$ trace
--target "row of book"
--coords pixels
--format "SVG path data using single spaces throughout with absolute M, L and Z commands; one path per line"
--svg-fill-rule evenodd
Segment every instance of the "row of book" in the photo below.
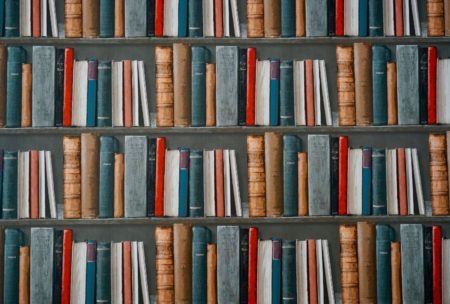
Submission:
M 71 229 L 57 230 L 50 228 L 31 228 L 30 241 L 26 245 L 24 233 L 18 229 L 6 228 L 4 232 L 4 245 L 3 290 L 3 303 L 112 303 L 139 303 L 150 304 L 149 287 L 143 241 L 108 242 L 91 240 L 83 241 L 75 241 Z

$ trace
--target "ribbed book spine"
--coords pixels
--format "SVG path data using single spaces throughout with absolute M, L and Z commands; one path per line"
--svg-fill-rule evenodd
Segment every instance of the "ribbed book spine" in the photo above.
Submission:
M 331 215 L 339 215 L 339 137 L 332 137 L 330 140 L 330 149 L 331 147 L 330 154 L 330 180 L 331 186 L 330 184 L 331 190 L 330 194 L 331 204 Z
M 111 299 L 111 242 L 99 242 L 97 246 L 97 258 L 96 281 L 96 303 L 110 303 Z
M 97 261 L 96 250 L 97 245 L 96 241 L 87 241 L 86 268 L 86 303 L 95 303 L 96 299 L 95 296 L 96 268 Z
M 270 97 L 269 101 L 270 115 L 270 126 L 277 126 L 279 123 L 279 112 L 280 102 L 279 98 L 280 76 L 280 61 L 276 59 L 270 61 Z
M 114 36 L 114 1 L 108 0 L 100 0 L 99 7 L 99 32 L 101 38 L 110 38 Z
M 60 127 L 62 126 L 63 114 L 63 105 L 64 83 L 64 71 L 65 49 L 56 49 L 56 63 L 55 86 L 55 91 L 54 120 L 55 126 Z
M 238 125 L 242 126 L 246 126 L 246 117 L 247 95 L 247 48 L 239 48 L 239 60 L 238 89 Z
M 189 217 L 199 217 L 204 215 L 204 208 L 203 169 L 203 150 L 191 150 L 189 157 L 190 168 L 189 189 Z
M 293 304 L 297 303 L 297 299 L 296 284 L 297 280 L 296 273 L 296 240 L 283 240 L 282 245 L 282 299 L 281 303 L 286 304 Z
M 280 126 L 294 126 L 294 96 L 293 73 L 293 60 L 282 60 L 280 66 L 280 121 Z
M 2 207 L 2 219 L 17 219 L 17 194 L 18 160 L 18 156 L 17 152 L 13 151 L 5 151 L 3 161 L 4 161 L 3 180 Z
M 189 149 L 185 148 L 180 148 L 179 177 L 179 204 L 178 217 L 188 217 L 188 201 L 189 179 L 189 153 L 190 155 Z
M 114 163 L 115 153 L 118 152 L 118 141 L 114 137 L 108 136 L 100 136 L 100 148 L 99 191 L 99 218 L 112 218 L 114 213 L 114 195 Z
M 205 126 L 206 122 L 206 64 L 208 60 L 209 54 L 209 50 L 204 47 L 192 47 L 192 63 L 191 74 L 192 88 L 191 92 L 192 96 L 191 98 L 192 102 L 192 112 L 191 123 L 193 127 L 200 127 Z
M 390 58 L 390 53 L 389 49 L 384 46 L 372 46 L 372 76 L 373 88 L 372 92 L 373 106 L 373 125 L 387 125 L 387 63 Z
M 284 206 L 284 210 L 283 212 L 284 216 L 296 216 L 298 212 L 298 201 L 297 203 L 298 195 L 298 158 L 297 154 L 301 148 L 301 141 L 297 136 L 293 135 L 283 135 L 283 176 L 284 184 L 283 182 Z
M 296 28 L 295 25 L 295 0 L 281 0 L 281 36 L 284 37 L 294 37 Z
M 383 26 L 383 0 L 370 0 L 369 3 L 369 36 L 373 37 L 376 36 L 382 36 L 384 35 Z
M 420 124 L 428 124 L 428 47 L 421 47 L 419 50 L 419 95 L 420 100 L 419 109 L 419 116 Z
M 89 60 L 88 65 L 88 85 L 87 108 L 87 119 L 86 121 L 87 127 L 95 127 L 96 118 L 97 96 L 98 71 L 98 62 L 95 60 Z
M 148 168 L 147 173 L 148 171 L 147 184 L 147 216 L 155 216 L 155 188 L 156 166 L 156 138 L 149 138 L 148 159 Z
M 203 22 L 202 13 L 203 9 L 202 8 L 202 4 L 203 0 L 190 0 L 188 10 L 189 8 L 188 15 L 188 29 L 189 37 L 202 37 L 203 35 Z
M 111 71 L 111 61 L 99 61 L 98 66 L 98 77 L 97 100 L 97 123 L 96 121 L 98 127 L 112 127 L 112 94 Z
M 4 25 L 5 31 L 4 30 L 5 37 L 19 37 L 20 35 L 20 1 L 18 0 L 5 0 L 5 21 Z
M 193 303 L 206 303 L 207 291 L 206 271 L 207 265 L 207 240 L 208 228 L 200 226 L 194 226 L 192 229 L 192 299 Z
M 377 301 L 380 303 L 391 303 L 391 251 L 390 247 L 391 243 L 394 239 L 394 230 L 388 225 L 376 225 L 376 262 L 377 276 L 376 280 L 377 288 Z
M 21 121 L 21 87 L 22 69 L 22 65 L 25 61 L 26 54 L 24 49 L 21 47 L 8 47 L 7 51 L 8 55 L 7 62 L 6 90 L 6 127 L 20 127 Z
M 363 152 L 362 159 L 363 162 L 362 167 L 362 215 L 370 215 L 372 212 L 372 203 L 371 197 L 372 189 L 372 152 L 371 148 L 363 148 Z
M 373 215 L 387 215 L 386 194 L 386 164 L 385 149 L 374 149 L 372 155 L 372 209 Z
M 3 303 L 7 304 L 11 303 L 19 303 L 19 248 L 23 242 L 23 234 L 20 230 L 16 229 L 5 229 L 4 234 L 4 260 L 3 275 L 4 279 L 3 292 Z

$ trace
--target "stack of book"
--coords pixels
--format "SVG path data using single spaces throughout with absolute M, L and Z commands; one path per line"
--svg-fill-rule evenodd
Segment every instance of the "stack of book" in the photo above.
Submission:
M 281 303 L 281 299 L 288 299 L 294 303 L 308 303 L 308 298 L 314 303 L 324 303 L 325 299 L 330 303 L 335 303 L 334 290 L 331 266 L 330 252 L 327 240 L 284 240 L 277 238 L 270 240 L 259 240 L 257 227 L 243 228 L 236 226 L 217 226 L 217 244 L 212 243 L 211 231 L 207 227 L 182 224 L 175 224 L 172 226 L 158 226 L 155 231 L 156 253 L 156 303 L 166 302 L 179 303 L 183 302 L 204 303 Z
M 29 245 L 25 245 L 25 238 L 23 232 L 17 229 L 4 229 L 4 250 L 4 264 L 3 303 L 102 303 L 120 301 L 119 303 L 139 303 L 141 298 L 143 304 L 149 304 L 149 289 L 143 241 L 108 242 L 91 240 L 80 242 L 73 241 L 73 233 L 71 229 L 57 230 L 50 228 L 31 228 L 31 233 Z

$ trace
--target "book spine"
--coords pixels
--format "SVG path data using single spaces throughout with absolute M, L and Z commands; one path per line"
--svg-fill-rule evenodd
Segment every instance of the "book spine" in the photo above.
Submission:
M 23 240 L 23 234 L 20 230 L 8 228 L 4 230 L 4 254 L 3 269 L 4 285 L 2 286 L 3 290 L 3 303 L 18 303 L 19 297 L 19 249 L 22 244 Z
M 217 46 L 216 50 L 216 120 L 217 126 L 236 126 L 238 123 L 237 103 L 238 97 L 238 90 L 237 86 L 238 82 L 238 64 L 239 66 L 238 59 L 239 56 L 238 47 L 234 46 Z
M 82 0 L 82 31 L 83 37 L 88 38 L 93 38 L 98 37 L 99 33 L 99 0 L 95 0 L 91 1 Z
M 307 251 L 308 261 L 308 277 L 309 281 L 308 286 L 308 293 L 310 298 L 310 302 L 313 303 L 318 303 L 318 299 L 317 272 L 317 263 L 316 248 L 316 244 L 315 240 L 307 240 L 307 247 L 308 253 Z
M 372 187 L 373 191 L 372 196 L 372 209 L 373 215 L 387 215 L 386 194 L 386 164 L 385 149 L 374 149 L 372 155 Z
M 61 286 L 62 284 L 61 295 L 61 304 L 70 304 L 70 296 L 71 276 L 72 254 L 72 247 L 73 237 L 72 230 L 66 228 L 63 232 L 63 242 L 62 273 Z
M 155 230 L 156 256 L 155 255 L 156 265 L 156 295 L 157 303 L 163 303 L 167 301 L 174 304 L 174 270 L 173 257 L 174 259 L 173 250 L 173 227 L 165 227 L 157 226 Z
M 112 127 L 112 118 L 111 116 L 112 106 L 111 102 L 112 98 L 111 70 L 111 61 L 98 61 L 98 76 L 97 99 L 97 107 L 96 111 L 97 115 L 96 120 L 96 125 L 99 127 Z
M 63 108 L 63 127 L 70 127 L 72 124 L 72 106 L 73 84 L 73 74 L 74 56 L 74 52 L 73 48 L 65 48 L 64 71 L 64 85 Z
M 22 73 L 21 104 L 21 127 L 32 127 L 32 119 L 31 115 L 32 109 L 32 68 L 31 64 L 22 64 Z
M 391 273 L 392 303 L 402 303 L 401 269 L 401 265 L 400 242 L 391 242 Z
M 165 157 L 166 141 L 164 137 L 158 137 L 156 144 L 156 164 L 155 187 L 155 216 L 160 217 L 164 216 L 164 183 L 165 161 Z
M 133 99 L 132 90 L 132 64 L 131 60 L 123 60 L 123 126 L 127 128 L 131 128 L 133 124 L 133 110 L 132 97 Z
M 164 14 L 164 0 L 155 0 L 155 28 L 154 26 L 155 37 L 163 37 Z
M 306 36 L 313 37 L 322 37 L 327 36 L 328 32 L 327 19 L 327 4 L 328 0 L 305 0 L 306 6 Z
M 239 303 L 239 245 L 240 241 L 239 236 L 239 227 L 235 226 L 217 226 L 217 286 L 222 286 L 217 289 L 217 297 L 218 303 L 223 303 L 227 302 L 232 303 Z
M 373 107 L 373 125 L 387 125 L 387 62 L 390 58 L 390 53 L 389 49 L 384 46 L 372 46 L 372 73 L 373 89 L 372 93 Z
M 238 86 L 238 125 L 242 126 L 246 126 L 246 120 L 247 114 L 246 116 L 247 98 L 247 67 L 248 59 L 247 61 L 248 48 L 239 48 L 239 63 Z
M 66 0 L 64 4 L 64 22 L 65 38 L 82 38 L 82 0 Z
M 359 289 L 359 299 L 360 303 L 371 303 L 376 301 L 376 232 L 374 223 L 362 222 L 357 222 L 357 235 L 358 267 Z
M 369 0 L 357 0 L 359 1 L 358 6 L 358 11 L 359 9 L 358 16 L 358 36 L 363 37 L 367 36 L 368 28 L 368 4 Z
M 247 13 L 246 17 L 247 21 L 247 36 L 250 38 L 260 38 L 264 37 L 264 0 L 251 0 L 247 2 Z
M 442 249 L 442 228 L 439 226 L 432 226 L 432 238 L 433 248 L 432 252 L 433 256 L 432 257 L 433 291 L 433 303 L 441 303 L 442 295 L 442 265 Z
M 330 184 L 331 190 L 330 194 L 331 200 L 331 215 L 338 215 L 339 213 L 339 137 L 331 137 L 330 164 L 330 180 L 331 186 Z
M 114 2 L 109 0 L 100 0 L 99 7 L 99 36 L 102 38 L 112 38 L 114 35 Z
M 436 124 L 437 120 L 436 109 L 436 96 L 437 66 L 437 49 L 434 47 L 428 47 L 428 67 L 427 72 L 428 70 L 427 81 L 428 88 L 427 95 L 427 112 L 428 116 L 427 119 L 429 124 Z
M 207 277 L 206 281 L 208 282 L 207 286 L 207 290 L 206 303 L 216 303 L 217 299 L 217 244 L 207 244 Z
M 17 152 L 11 151 L 5 151 L 3 159 L 3 176 L 2 211 L 2 219 L 17 219 L 17 192 L 18 160 L 18 156 Z
M 362 215 L 372 215 L 372 152 L 371 148 L 363 148 L 362 157 L 363 157 L 362 162 L 363 160 L 362 169 Z
M 298 216 L 306 216 L 308 213 L 308 161 L 306 152 L 298 153 Z
M 122 218 L 124 215 L 124 153 L 116 153 L 114 157 L 114 218 Z
M 81 144 L 81 139 L 77 136 L 67 136 L 63 138 L 64 164 L 63 174 L 64 190 L 64 218 L 81 218 Z
M 147 35 L 148 37 L 152 37 L 155 36 L 155 0 L 147 0 Z
M 419 107 L 419 118 L 420 124 L 426 125 L 428 122 L 428 47 L 421 47 L 419 50 L 419 93 L 420 97 L 419 98 L 420 102 Z
M 125 20 L 124 11 L 124 0 L 114 0 L 114 6 L 115 4 L 114 13 L 114 37 L 118 38 L 123 37 L 124 37 L 124 18 Z
M 156 125 L 159 127 L 172 127 L 174 124 L 174 103 L 173 80 L 173 52 L 171 47 L 156 46 L 155 50 L 156 80 Z
M 189 156 L 190 171 L 189 182 L 189 216 L 196 217 L 203 216 L 204 212 L 203 211 L 204 194 L 203 187 L 203 150 L 192 150 Z
M 188 22 L 188 1 L 186 0 L 179 0 L 178 9 L 178 37 L 185 37 L 187 36 Z
M 300 140 L 297 136 L 293 135 L 283 135 L 283 178 L 284 182 L 283 185 L 284 205 L 283 216 L 296 216 L 298 213 L 298 201 L 297 203 L 298 195 L 298 158 L 297 154 L 301 148 L 301 144 Z
M 191 48 L 189 45 L 181 43 L 175 43 L 173 46 L 173 56 L 174 66 L 173 64 L 174 71 L 173 75 L 174 87 L 174 126 L 179 127 L 186 127 L 191 125 L 191 99 L 190 101 L 191 94 L 190 89 L 191 91 Z
M 331 208 L 330 193 L 330 140 L 328 135 L 308 135 L 308 199 L 309 215 L 330 215 Z
M 295 0 L 281 0 L 281 36 L 284 37 L 294 37 L 295 33 Z
M 283 152 L 281 147 L 283 147 L 283 139 L 281 133 L 269 132 L 264 133 L 265 157 L 264 163 L 265 167 L 266 200 L 266 216 L 273 217 L 280 217 L 283 213 Z
M 189 3 L 188 11 L 188 15 L 189 31 L 188 30 L 189 37 L 202 37 L 203 35 L 203 24 L 202 13 L 203 9 L 202 0 L 190 0 Z
M 147 16 L 148 10 L 147 6 L 148 0 L 137 0 L 133 1 L 124 1 L 124 31 L 125 37 L 143 37 L 147 36 Z
M 398 116 L 398 123 L 402 125 L 409 124 L 419 124 L 419 56 L 418 45 L 398 45 L 396 50 L 397 64 L 397 74 Z
M 20 35 L 20 1 L 14 0 L 5 0 L 4 19 L 4 30 L 5 28 L 4 35 L 6 37 L 19 37 Z
M 4 26 L 5 20 L 5 0 L 1 0 L 0 3 L 0 37 L 3 37 L 5 34 L 5 30 Z M 3 295 L 1 295 L 2 297 L 0 298 L 3 298 Z
M 257 267 L 258 261 L 257 263 L 258 257 L 258 227 L 249 227 L 249 246 L 248 253 L 249 257 L 248 272 L 248 304 L 257 304 Z
M 189 149 L 183 148 L 180 149 L 179 178 L 179 206 L 178 217 L 188 217 L 188 200 L 189 178 L 189 169 L 190 165 L 189 162 L 190 158 L 190 154 Z
M 99 177 L 99 218 L 112 218 L 114 213 L 114 167 L 114 162 L 115 154 L 117 151 L 118 144 L 117 140 L 113 137 L 107 136 L 100 136 Z
M 340 225 L 339 229 L 340 247 L 340 256 L 342 296 L 342 303 L 358 303 L 359 299 L 358 270 L 358 261 L 357 238 L 357 229 L 356 225 Z M 309 245 L 308 250 L 309 252 Z
M 337 72 L 338 109 L 339 123 L 340 126 L 351 126 L 356 124 L 355 99 L 355 83 L 354 79 L 353 56 L 353 46 L 337 46 L 336 50 Z
M 395 36 L 400 37 L 401 37 L 404 35 L 403 20 L 403 1 L 401 0 L 394 0 L 394 5 L 395 25 Z
M 193 239 L 191 226 L 187 224 L 174 224 L 173 227 L 174 273 L 174 295 L 175 303 L 185 303 L 191 301 L 192 297 L 192 255 L 193 249 L 192 245 Z
M 369 2 L 369 36 L 374 37 L 378 36 L 382 36 L 384 35 L 383 24 L 383 0 L 372 0 L 370 1 Z
M 151 217 L 155 215 L 155 188 L 156 166 L 156 142 L 157 142 L 156 138 L 150 138 L 149 141 L 148 156 L 148 160 L 147 165 L 148 163 L 147 188 L 147 216 Z
M 64 70 L 65 68 L 64 64 L 65 58 L 65 49 L 56 49 L 56 62 L 55 85 L 55 89 L 54 110 L 55 114 L 54 118 L 55 126 L 61 127 L 63 122 L 63 106 L 64 84 Z
M 297 282 L 296 271 L 296 240 L 283 240 L 282 245 L 282 302 L 280 303 L 286 304 L 290 304 L 297 303 L 296 280 Z
M 96 300 L 95 295 L 95 289 L 97 258 L 96 251 L 97 245 L 96 241 L 87 241 L 86 266 L 86 294 L 85 296 L 86 302 L 95 303 Z
M 408 214 L 407 199 L 406 178 L 406 169 L 405 148 L 397 148 L 397 165 L 398 187 L 398 198 L 399 210 L 399 214 L 404 216 Z
M 279 238 L 272 241 L 272 293 L 271 291 L 272 299 L 272 303 L 279 303 L 281 296 L 281 283 L 282 279 L 281 276 L 282 268 L 281 270 L 282 254 L 282 242 Z
M 96 303 L 109 303 L 111 300 L 111 267 L 110 269 L 111 261 L 111 242 L 99 242 L 96 249 L 97 251 L 97 255 L 96 284 L 96 290 L 95 294 L 96 296 Z
M 280 93 L 280 61 L 276 59 L 270 61 L 270 102 L 269 100 L 270 106 L 270 126 L 277 126 L 279 123 L 279 117 L 280 99 L 279 101 Z
M 295 124 L 294 117 L 294 95 L 293 72 L 293 60 L 282 60 L 280 66 L 280 122 L 280 126 L 292 126 Z
M 336 36 L 335 23 L 335 10 L 336 0 L 328 0 L 327 3 L 327 35 L 331 37 Z
M 21 121 L 21 91 L 22 65 L 25 61 L 25 50 L 21 47 L 8 47 L 7 52 L 8 53 L 7 58 L 6 95 L 6 127 L 20 127 Z
M 214 173 L 215 177 L 214 179 L 213 186 L 215 185 L 215 215 L 218 217 L 224 217 L 225 215 L 224 189 L 224 164 L 223 149 L 216 149 L 212 152 L 214 152 L 214 158 L 212 166 L 215 166 Z
M 224 35 L 224 24 L 223 15 L 223 1 L 221 0 L 214 0 L 214 25 L 213 25 L 216 39 L 217 38 L 222 38 Z M 224 21 L 228 23 L 228 20 Z
M 346 0 L 336 0 L 335 9 L 335 26 L 336 36 L 344 36 L 344 1 Z
M 246 126 L 255 126 L 255 88 L 256 82 L 255 84 L 256 76 L 256 48 L 247 48 L 247 61 L 246 90 L 247 90 L 246 95 Z
M 39 219 L 39 151 L 35 150 L 31 150 L 30 153 L 30 198 L 29 196 L 30 202 L 30 219 Z
M 81 136 L 81 209 L 81 218 L 95 218 L 98 216 L 98 212 L 99 204 L 98 206 L 99 190 L 98 186 L 99 178 L 99 142 L 96 134 L 83 133 Z
M 348 178 L 347 180 L 348 172 L 348 136 L 340 136 L 339 139 L 339 182 L 338 180 L 339 186 L 339 206 L 338 211 L 339 215 L 347 215 L 347 184 Z
M 54 264 L 53 269 L 54 267 L 53 284 L 53 303 L 61 303 L 62 280 L 62 273 L 63 251 L 63 230 L 55 230 L 54 235 Z
M 30 293 L 29 295 L 30 289 L 30 280 L 30 246 L 20 246 L 19 253 L 19 286 L 18 290 L 19 294 L 19 303 L 29 303 L 30 299 Z
M 433 291 L 434 293 L 433 286 L 434 282 L 433 281 L 433 227 L 424 227 L 424 272 L 425 278 L 424 276 L 425 286 L 425 303 L 433 303 Z M 442 286 L 435 286 L 440 289 Z M 441 294 L 439 294 L 439 299 L 441 299 Z M 435 226 L 438 227 L 440 226 Z
M 372 58 L 371 45 L 364 43 L 354 43 L 354 77 L 355 89 L 356 111 L 356 125 L 368 125 L 372 124 L 372 78 L 371 80 L 372 73 L 371 69 Z
M 97 104 L 97 97 L 98 75 L 98 62 L 95 60 L 89 60 L 88 65 L 88 85 L 87 108 L 87 127 L 94 127 L 97 115 L 96 116 Z
M 213 63 L 207 63 L 206 66 L 206 126 L 211 127 L 216 125 L 216 98 L 215 94 L 216 88 L 216 65 Z
M 389 303 L 391 300 L 391 251 L 390 247 L 393 240 L 394 234 L 394 230 L 388 225 L 376 225 L 376 281 L 377 301 L 381 303 Z
M 388 62 L 387 65 L 387 125 L 398 125 L 397 104 L 397 64 L 394 62 Z
M 247 136 L 247 157 L 248 179 L 248 189 L 249 217 L 261 217 L 266 215 L 266 193 L 264 155 L 264 136 L 254 135 L 256 136 Z
M 206 303 L 207 293 L 207 238 L 208 228 L 199 226 L 194 226 L 192 229 L 192 299 L 193 303 Z
M 249 265 L 249 229 L 245 228 L 240 230 L 240 257 L 239 255 L 240 265 L 239 269 L 240 275 L 240 282 L 239 286 L 240 292 L 240 304 L 248 304 L 248 283 L 249 275 L 248 277 Z
M 279 37 L 281 33 L 281 24 L 280 20 L 281 16 L 281 1 L 276 1 L 264 0 L 264 37 Z
M 0 44 L 0 127 L 4 127 L 6 122 L 5 120 L 6 108 L 6 98 L 7 94 L 6 90 L 7 78 L 7 48 L 6 44 Z M 2 35 L 3 27 L 2 16 L 3 18 L 1 0 L 0 1 L 0 38 Z
M 440 0 L 434 1 L 429 0 L 427 3 L 427 21 L 428 27 L 427 25 L 428 36 L 444 36 L 445 30 L 444 7 L 444 1 Z

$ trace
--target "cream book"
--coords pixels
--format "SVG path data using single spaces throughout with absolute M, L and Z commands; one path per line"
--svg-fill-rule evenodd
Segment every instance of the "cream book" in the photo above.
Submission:
M 384 36 L 393 36 L 395 35 L 394 16 L 394 0 L 383 0 L 383 22 Z
M 132 115 L 133 127 L 138 127 L 139 125 L 139 91 L 138 70 L 138 61 L 136 60 L 132 60 Z
M 150 121 L 149 106 L 147 92 L 146 79 L 144 65 L 144 61 L 140 60 L 142 61 L 138 61 L 138 70 L 139 86 L 141 105 L 143 117 L 143 122 L 145 127 L 150 127 Z
M 223 5 L 222 9 L 223 15 L 222 21 L 223 19 L 223 31 L 224 37 L 230 37 L 230 0 L 222 0 Z
M 176 217 L 178 216 L 179 194 L 179 169 L 180 153 L 178 149 L 174 150 L 166 150 L 165 157 L 164 189 L 164 216 Z
M 241 200 L 239 183 L 236 156 L 236 151 L 234 150 L 230 150 L 230 159 L 231 173 L 231 177 L 233 189 L 233 196 L 235 204 L 236 216 L 241 217 L 242 215 L 242 204 Z
M 123 282 L 123 255 L 122 242 L 112 242 L 111 247 L 111 304 L 123 304 L 123 290 L 122 286 Z
M 241 37 L 240 24 L 237 0 L 230 0 L 231 7 L 231 11 L 233 23 L 234 35 L 236 37 Z
M 87 98 L 88 76 L 88 61 L 84 60 L 79 61 L 74 61 L 73 74 L 73 86 L 72 109 L 72 125 L 78 127 L 85 127 L 87 118 Z
M 56 9 L 55 0 L 48 0 L 48 4 L 50 20 L 51 32 L 53 38 L 58 38 L 58 29 L 57 18 Z
M 296 240 L 296 270 L 297 280 L 296 284 L 297 296 L 297 303 L 302 304 L 309 304 L 308 297 L 308 268 L 307 245 L 307 240 Z
M 31 27 L 31 0 L 20 0 L 20 36 L 23 37 L 31 37 L 31 32 L 32 34 Z
M 86 274 L 87 252 L 87 246 L 86 242 L 73 242 L 72 249 L 71 279 L 70 286 L 70 303 L 85 303 L 86 295 Z
M 178 11 L 179 1 L 177 0 L 165 0 L 164 3 L 164 10 L 163 31 L 163 35 L 167 37 L 177 37 L 178 35 Z
M 305 99 L 305 65 L 304 61 L 295 61 L 293 66 L 294 96 L 294 101 L 295 121 L 295 125 L 299 125 L 304 126 L 306 125 Z
M 259 59 L 256 63 L 256 77 L 255 100 L 255 125 L 264 126 L 268 126 L 270 123 L 270 60 L 265 60 L 259 61 Z
M 131 243 L 131 247 L 132 273 L 132 298 L 133 304 L 139 304 L 139 281 L 138 260 L 138 242 L 136 241 L 132 241 Z
M 203 8 L 203 36 L 206 37 L 214 37 L 215 35 L 214 20 L 214 0 L 202 0 Z
M 48 198 L 49 204 L 50 216 L 52 219 L 56 219 L 57 217 L 56 202 L 55 194 L 54 181 L 53 169 L 51 151 L 45 151 L 45 164 L 46 170 L 47 186 Z
M 322 242 L 320 239 L 316 240 L 315 239 L 316 247 L 316 258 L 317 280 L 317 292 L 318 304 L 324 304 L 324 272 L 323 257 L 322 246 Z
M 225 212 L 225 216 L 230 217 L 231 217 L 231 185 L 231 178 L 230 157 L 230 150 L 224 148 L 223 153 L 223 166 L 224 188 L 224 198 Z
M 331 109 L 329 93 L 328 87 L 328 83 L 326 69 L 325 60 L 320 60 L 319 62 L 320 72 L 320 76 L 321 90 L 322 94 L 324 111 L 325 117 L 325 121 L 327 126 L 332 126 L 332 120 Z
M 124 103 L 123 96 L 123 61 L 113 61 L 112 64 L 112 123 L 112 127 L 124 127 L 123 116 L 123 101 Z
M 397 156 L 396 149 L 386 149 L 386 183 L 387 205 L 387 211 L 388 215 L 399 215 L 398 204 L 398 200 L 397 177 Z
M 203 154 L 204 155 L 203 166 L 204 196 L 204 215 L 213 217 L 216 215 L 215 210 L 215 168 L 214 164 L 215 164 L 214 150 L 205 150 Z
M 358 29 L 359 5 L 359 0 L 344 0 L 344 35 L 347 36 L 358 36 L 358 32 L 359 28 Z
M 258 245 L 257 278 L 257 304 L 271 304 L 272 302 L 272 245 L 272 240 L 259 240 Z
M 362 149 L 349 149 L 348 158 L 348 174 L 347 195 L 348 193 L 347 202 L 347 209 L 349 215 L 362 215 Z
M 144 244 L 141 240 L 139 243 L 138 241 L 138 247 L 139 269 L 139 275 L 140 279 L 142 296 L 142 300 L 143 304 L 150 304 L 150 300 L 148 284 L 148 279 L 146 265 L 145 259 Z
M 416 148 L 412 148 L 412 160 L 414 179 L 414 183 L 416 192 L 416 196 L 418 204 L 419 214 L 421 215 L 425 215 L 425 208 L 423 194 L 422 186 L 420 169 L 418 157 L 418 153 Z
M 330 304 L 335 304 L 334 288 L 332 276 L 332 272 L 330 254 L 329 249 L 328 240 L 322 240 L 322 245 L 323 261 L 325 273 L 325 278 L 327 290 L 328 302 Z
M 321 94 L 320 73 L 320 69 L 319 60 L 314 60 L 313 63 L 313 72 L 314 84 L 313 88 L 314 94 L 314 104 L 315 120 L 315 124 L 316 126 L 320 126 L 322 121 L 321 116 Z
M 412 161 L 412 157 L 411 148 L 405 148 L 405 152 L 406 174 L 406 178 L 407 194 L 407 198 L 408 214 L 410 215 L 414 215 L 414 195 L 413 178 Z
M 42 218 L 46 218 L 46 174 L 45 155 L 45 151 L 39 151 L 39 217 Z

